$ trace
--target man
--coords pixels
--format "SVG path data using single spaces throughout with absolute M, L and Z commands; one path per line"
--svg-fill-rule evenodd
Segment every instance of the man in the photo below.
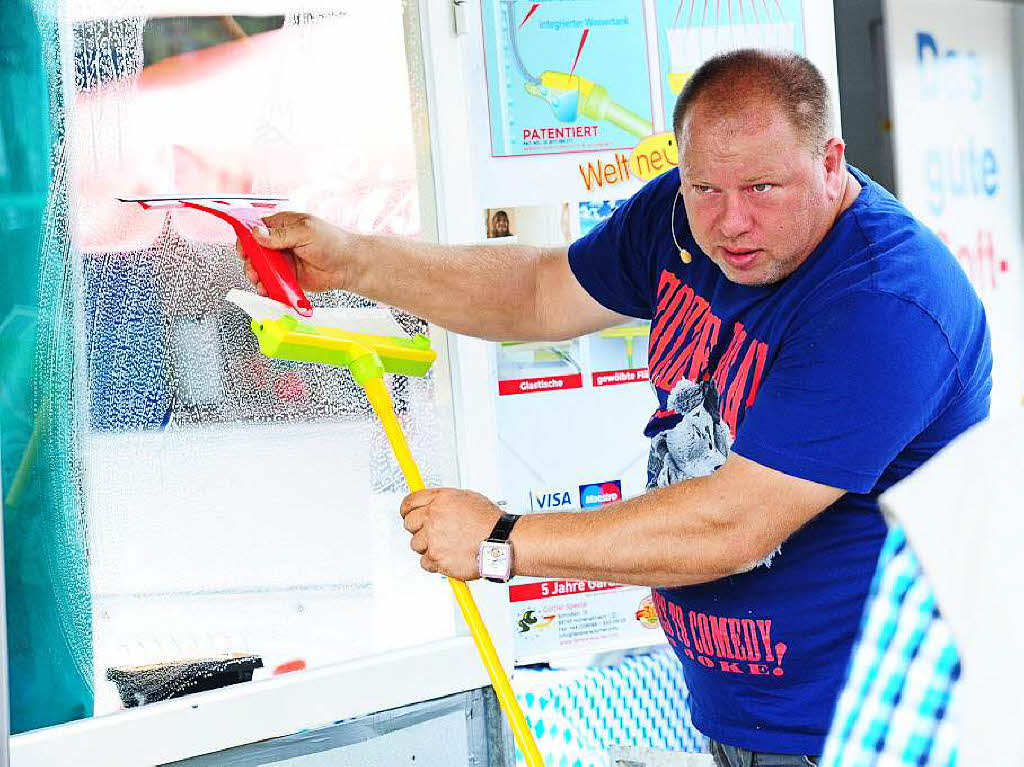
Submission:
M 844 144 L 834 133 L 827 86 L 810 61 L 794 55 L 739 51 L 712 59 L 695 72 L 677 101 L 674 123 L 681 167 L 650 182 L 603 224 L 568 248 L 447 247 L 347 233 L 299 213 L 270 215 L 264 244 L 293 251 L 301 284 L 310 289 L 345 288 L 408 310 L 455 331 L 497 340 L 565 339 L 638 317 L 652 319 L 649 372 L 659 403 L 646 431 L 653 439 L 647 494 L 583 514 L 532 514 L 512 525 L 488 499 L 471 492 L 436 488 L 407 496 L 400 510 L 424 569 L 466 580 L 479 577 L 477 554 L 485 537 L 510 538 L 516 574 L 651 585 L 663 629 L 684 667 L 695 725 L 708 736 L 718 764 L 807 764 L 820 754 L 885 531 L 876 497 L 988 412 L 991 359 L 983 308 L 949 251 L 889 194 L 844 162 Z

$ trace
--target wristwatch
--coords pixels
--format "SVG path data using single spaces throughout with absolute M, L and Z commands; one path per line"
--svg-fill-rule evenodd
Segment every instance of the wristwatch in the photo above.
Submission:
M 497 522 L 490 535 L 485 541 L 481 542 L 478 553 L 478 567 L 480 576 L 493 582 L 504 583 L 509 581 L 512 576 L 513 560 L 513 548 L 509 538 L 513 528 L 521 515 L 503 513 Z

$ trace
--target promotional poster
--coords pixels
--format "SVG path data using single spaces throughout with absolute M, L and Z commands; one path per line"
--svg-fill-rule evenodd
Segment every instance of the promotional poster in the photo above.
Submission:
M 1011 50 L 1013 45 L 1010 5 L 980 4 L 972 11 L 972 24 L 964 25 L 960 12 L 930 3 L 903 1 L 887 3 L 887 44 L 894 74 L 891 98 L 898 116 L 893 133 L 900 200 L 944 241 L 961 264 L 984 303 L 991 331 L 994 362 L 992 408 L 994 414 L 1019 408 L 1023 393 L 1020 384 L 1024 371 L 1019 339 L 1022 326 L 1021 248 L 1022 244 L 1020 173 Z M 969 120 L 949 120 L 951 110 L 974 116 Z
M 555 0 L 542 3 L 484 0 L 482 6 L 491 132 L 491 151 L 496 157 L 573 152 L 631 147 L 652 132 L 652 107 L 649 89 L 637 88 L 637 83 L 649 83 L 646 25 L 642 0 Z

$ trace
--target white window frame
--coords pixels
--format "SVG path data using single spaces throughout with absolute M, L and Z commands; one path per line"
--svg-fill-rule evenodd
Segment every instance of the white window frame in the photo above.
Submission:
M 51 767 L 56 764 L 153 765 L 184 759 L 488 685 L 488 679 L 472 640 L 461 623 L 463 633 L 450 639 L 265 680 L 243 684 L 14 736 L 9 743 L 14 767 Z M 434 190 L 422 189 L 425 236 L 436 234 L 440 242 L 468 242 L 478 237 L 476 217 L 465 214 L 476 209 L 470 152 L 456 150 L 469 144 L 459 41 L 453 34 L 450 7 L 428 0 L 407 0 L 407 36 L 419 20 L 421 49 L 410 45 L 410 66 L 426 83 L 429 124 L 429 132 Z M 496 497 L 499 490 L 491 354 L 486 342 L 450 334 L 436 333 L 450 359 L 451 390 L 439 394 L 452 397 L 459 485 Z M 512 633 L 507 610 L 507 588 L 477 581 L 470 586 L 506 671 L 512 674 Z M 207 3 L 142 0 L 138 7 L 148 15 L 209 15 Z M 100 16 L 104 0 L 82 0 L 72 6 L 62 22 L 69 33 L 71 21 Z M 227 5 L 235 13 L 267 13 L 280 11 L 274 0 L 241 0 Z M 336 2 L 321 0 L 308 10 L 331 8 Z M 436 204 L 436 219 L 432 217 L 431 198 Z M 436 137 L 445 136 L 444 147 Z

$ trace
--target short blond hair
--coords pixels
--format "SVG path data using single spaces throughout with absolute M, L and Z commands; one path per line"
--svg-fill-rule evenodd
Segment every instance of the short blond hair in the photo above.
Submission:
M 810 60 L 798 54 L 757 49 L 741 49 L 721 54 L 707 60 L 691 76 L 677 99 L 673 116 L 673 129 L 679 143 L 683 145 L 682 131 L 687 115 L 698 101 L 727 115 L 758 100 L 774 102 L 814 153 L 824 153 L 827 142 L 835 135 L 832 102 L 828 86 L 822 74 Z

